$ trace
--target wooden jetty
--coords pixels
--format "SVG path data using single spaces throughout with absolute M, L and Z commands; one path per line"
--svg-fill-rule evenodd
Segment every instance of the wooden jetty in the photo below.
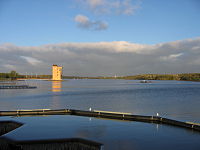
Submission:
M 191 129 L 195 131 L 200 131 L 200 124 L 196 123 L 179 121 L 166 118 L 158 116 L 149 116 L 137 115 L 133 115 L 130 113 L 116 112 L 104 111 L 96 110 L 86 111 L 82 110 L 66 109 L 50 110 L 52 109 L 37 109 L 33 110 L 25 110 L 5 111 L 0 111 L 0 116 L 13 116 L 38 115 L 74 115 L 78 116 L 95 117 L 100 118 L 121 120 L 134 121 L 146 122 L 153 123 L 166 124 L 170 125 L 184 128 Z
M 38 88 L 36 86 L 22 85 L 0 85 L 0 89 L 31 89 Z

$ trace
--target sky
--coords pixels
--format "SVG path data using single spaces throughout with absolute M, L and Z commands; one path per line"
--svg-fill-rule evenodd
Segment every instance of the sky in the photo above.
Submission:
M 51 74 L 51 64 L 63 65 L 64 69 L 64 75 L 91 76 L 101 76 L 126 75 L 150 73 L 178 73 L 199 72 L 200 68 L 200 0 L 96 0 L 0 0 L 0 72 L 15 70 L 20 73 L 45 74 Z

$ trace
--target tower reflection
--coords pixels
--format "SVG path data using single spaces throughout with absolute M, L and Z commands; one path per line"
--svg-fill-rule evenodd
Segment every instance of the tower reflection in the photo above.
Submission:
M 62 81 L 52 81 L 52 92 L 61 92 L 62 90 Z

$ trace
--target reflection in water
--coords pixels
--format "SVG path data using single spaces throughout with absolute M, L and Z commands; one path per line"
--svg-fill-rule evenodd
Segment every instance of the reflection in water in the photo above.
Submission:
M 53 109 L 58 109 L 62 107 L 60 103 L 60 97 L 59 97 L 55 95 L 56 96 L 53 96 L 51 101 L 50 102 L 50 108 Z
M 61 92 L 62 88 L 62 81 L 52 81 L 52 92 Z
M 159 124 L 156 124 L 156 128 L 158 132 L 159 129 Z
M 50 107 L 53 109 L 57 109 L 61 107 L 60 104 L 60 97 L 59 97 L 55 95 L 52 96 L 52 101 L 50 103 Z M 52 92 L 61 92 L 62 90 L 62 81 L 52 81 Z
M 85 127 L 81 129 L 77 130 L 76 136 L 77 135 L 78 137 L 85 138 L 100 138 L 105 136 L 106 134 L 106 125 L 98 125 L 91 128 L 92 127 Z

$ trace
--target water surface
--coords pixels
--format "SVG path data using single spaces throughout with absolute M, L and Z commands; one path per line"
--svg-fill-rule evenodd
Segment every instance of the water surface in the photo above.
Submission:
M 36 89 L 28 89 L 24 90 L 18 89 L 14 90 L 0 90 L 0 110 L 33 109 L 45 109 L 43 108 L 56 109 L 66 108 L 88 110 L 89 108 L 101 110 L 128 112 L 144 115 L 155 115 L 158 113 L 163 116 L 181 120 L 186 120 L 200 122 L 200 82 L 168 81 L 154 81 L 151 83 L 139 83 L 139 81 L 127 80 L 91 80 L 69 80 L 62 82 L 38 81 L 28 81 L 28 83 L 39 87 Z
M 68 80 L 61 82 L 39 81 L 27 81 L 31 84 L 39 87 L 36 89 L 24 89 L 0 90 L 0 110 L 35 109 L 60 109 L 65 108 L 87 110 L 90 108 L 100 110 L 104 110 L 126 112 L 130 112 L 134 114 L 149 115 L 156 115 L 157 112 L 162 116 L 178 120 L 200 122 L 200 82 L 168 81 L 155 81 L 146 84 L 131 80 Z M 64 115 L 65 116 L 53 116 L 16 117 L 1 117 L 0 120 L 13 120 L 23 122 L 23 126 L 3 136 L 18 140 L 36 140 L 68 138 L 75 137 L 82 138 L 102 143 L 104 144 L 104 149 L 108 150 L 112 149 L 119 150 L 146 150 L 150 149 L 159 150 L 161 149 L 166 150 L 170 149 L 185 150 L 191 149 L 196 150 L 200 150 L 200 133 L 187 129 L 166 125 L 136 122 L 125 121 L 107 120 L 95 118 Z

